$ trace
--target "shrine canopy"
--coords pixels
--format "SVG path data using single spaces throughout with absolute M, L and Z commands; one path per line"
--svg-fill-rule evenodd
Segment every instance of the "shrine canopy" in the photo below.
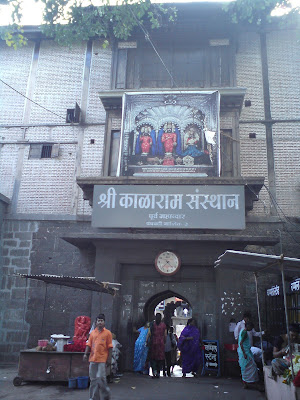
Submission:
M 114 296 L 118 291 L 121 285 L 122 284 L 117 283 L 103 282 L 98 281 L 95 277 L 78 277 L 64 276 L 44 274 L 37 275 L 23 274 L 15 274 L 15 276 L 31 279 L 43 281 L 47 284 L 52 284 L 82 289 L 92 291 L 100 292 L 113 295 Z
M 265 272 L 281 274 L 281 266 L 283 266 L 285 272 L 296 272 L 300 273 L 300 259 L 281 256 L 269 255 L 254 253 L 230 250 L 226 250 L 226 252 L 218 257 L 218 258 L 215 262 L 215 268 L 231 269 L 235 270 L 252 272 L 257 273 L 267 270 Z

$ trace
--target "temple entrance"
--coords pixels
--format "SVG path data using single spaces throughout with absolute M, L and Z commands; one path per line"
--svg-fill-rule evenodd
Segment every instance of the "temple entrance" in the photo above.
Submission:
M 144 309 L 144 316 L 147 321 L 152 321 L 157 313 L 161 313 L 165 323 L 169 326 L 173 326 L 175 335 L 176 334 L 178 338 L 186 325 L 189 318 L 192 318 L 192 307 L 188 300 L 183 296 L 170 290 L 162 292 L 150 298 L 146 303 Z
M 170 326 L 174 326 L 174 332 L 178 333 L 175 330 L 175 326 L 179 325 L 183 325 L 185 326 L 189 318 L 192 318 L 193 312 L 192 307 L 189 301 L 183 296 L 168 289 L 167 291 L 159 293 L 151 297 L 146 303 L 144 307 L 144 316 L 147 321 L 152 321 L 157 313 L 161 313 L 165 323 Z
M 148 300 L 144 307 L 144 315 L 146 320 L 150 322 L 154 320 L 156 314 L 160 313 L 167 327 L 172 327 L 176 338 L 179 338 L 189 319 L 192 318 L 193 313 L 191 304 L 185 297 L 172 291 L 168 290 L 155 295 Z M 175 354 L 172 358 L 174 363 L 171 368 L 171 373 L 173 377 L 182 377 L 181 358 L 180 351 L 176 348 Z M 160 374 L 165 375 L 167 370 L 163 369 Z M 150 367 L 149 373 L 152 377 L 153 372 Z M 192 374 L 187 374 L 187 377 L 192 377 Z

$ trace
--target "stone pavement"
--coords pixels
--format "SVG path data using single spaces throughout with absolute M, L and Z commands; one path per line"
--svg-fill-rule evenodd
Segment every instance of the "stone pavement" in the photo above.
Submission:
M 261 400 L 265 399 L 264 394 L 251 390 L 244 390 L 239 379 L 218 378 L 214 377 L 187 378 L 175 377 L 168 378 L 162 377 L 158 380 L 154 380 L 147 376 L 143 376 L 132 373 L 125 373 L 120 379 L 111 384 L 112 400 L 220 400 Z M 67 384 L 59 383 L 25 383 L 18 387 L 13 386 L 12 382 L 14 377 L 17 376 L 17 367 L 13 366 L 0 366 L 0 399 L 11 400 L 57 400 L 62 399 L 69 400 L 89 400 L 88 389 L 68 389 Z

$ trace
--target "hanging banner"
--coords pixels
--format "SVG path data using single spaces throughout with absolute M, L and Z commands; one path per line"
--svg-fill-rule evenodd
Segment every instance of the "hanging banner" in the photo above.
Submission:
M 95 185 L 94 190 L 92 226 L 96 227 L 111 228 L 153 228 L 176 229 L 196 229 L 200 228 L 213 229 L 245 229 L 245 210 L 244 185 L 171 185 L 167 186 L 155 185 Z
M 179 92 L 136 93 L 125 93 L 123 99 L 123 109 L 121 147 L 119 161 L 118 175 L 125 176 L 134 176 L 141 177 L 146 176 L 203 177 L 220 175 L 220 146 L 219 123 L 220 95 L 218 91 L 200 92 Z

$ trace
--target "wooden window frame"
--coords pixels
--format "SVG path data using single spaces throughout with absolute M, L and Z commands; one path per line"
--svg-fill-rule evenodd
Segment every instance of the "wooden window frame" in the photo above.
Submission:
M 114 47 L 113 58 L 112 90 L 119 89 L 156 89 L 169 87 L 172 88 L 181 87 L 186 87 L 187 89 L 196 88 L 202 89 L 206 88 L 231 87 L 236 85 L 235 56 L 235 42 L 229 39 L 229 45 L 210 45 L 208 40 L 205 42 L 199 43 L 198 48 L 196 43 L 190 43 L 185 46 L 172 43 L 170 51 L 171 61 L 171 67 L 169 64 L 169 69 L 172 75 L 174 67 L 176 63 L 176 49 L 197 50 L 203 50 L 203 85 L 197 86 L 192 85 L 184 86 L 177 82 L 171 82 L 171 78 L 166 80 L 166 84 L 162 86 L 143 86 L 141 80 L 141 67 L 144 54 L 149 44 L 143 41 L 138 41 L 137 48 L 119 48 L 116 43 Z M 228 56 L 228 74 L 225 74 L 225 71 L 220 64 L 220 74 L 213 74 L 212 71 L 218 71 L 211 66 L 217 60 L 219 63 L 226 59 Z M 154 53 L 153 57 L 158 57 Z M 177 76 L 173 76 L 175 81 Z M 198 61 L 201 62 L 201 57 Z

